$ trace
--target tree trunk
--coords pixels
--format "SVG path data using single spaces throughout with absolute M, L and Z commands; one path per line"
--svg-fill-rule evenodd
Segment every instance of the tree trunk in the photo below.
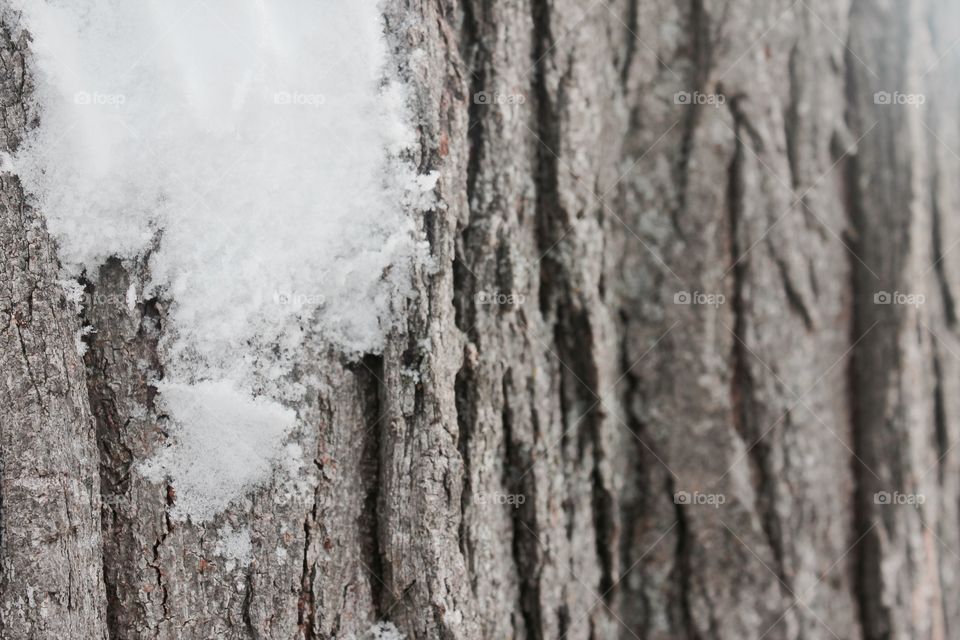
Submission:
M 954 299 L 960 286 L 959 157 L 960 9 L 948 0 L 501 0 L 387 1 L 385 23 L 396 66 L 411 85 L 419 116 L 420 170 L 439 172 L 436 207 L 418 221 L 436 263 L 413 272 L 414 291 L 384 352 L 352 360 L 320 344 L 310 346 L 298 375 L 312 382 L 290 445 L 308 452 L 313 464 L 254 492 L 208 523 L 171 519 L 177 487 L 154 483 L 137 470 L 167 439 L 151 381 L 164 375 L 159 349 L 168 300 L 124 303 L 127 288 L 147 281 L 147 260 L 111 259 L 86 281 L 87 301 L 80 318 L 61 293 L 55 246 L 11 173 L 0 179 L 0 305 L 8 318 L 0 334 L 0 635 L 4 638 L 364 638 L 375 621 L 391 621 L 407 638 L 884 639 L 960 637 L 960 336 Z M 2 133 L 9 151 L 39 119 L 30 92 L 28 33 L 8 14 L 2 29 Z M 249 529 L 252 556 L 231 553 L 222 540 Z M 82 361 L 74 345 L 82 325 L 93 326 Z

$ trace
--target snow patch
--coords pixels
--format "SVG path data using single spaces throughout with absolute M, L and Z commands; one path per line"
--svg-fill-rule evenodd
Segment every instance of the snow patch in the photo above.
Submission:
M 17 172 L 44 212 L 67 265 L 90 272 L 112 254 L 133 256 L 157 244 L 149 260 L 155 288 L 165 289 L 179 336 L 169 349 L 195 369 L 200 364 L 215 369 L 238 366 L 236 345 L 249 341 L 295 348 L 304 323 L 349 351 L 360 352 L 381 348 L 391 293 L 408 289 L 401 270 L 391 269 L 419 252 L 408 210 L 430 207 L 436 175 L 419 176 L 412 165 L 397 158 L 416 142 L 405 114 L 405 87 L 384 79 L 386 52 L 379 9 L 373 0 L 312 1 L 194 0 L 13 0 L 31 29 L 41 124 L 12 158 Z
M 128 310 L 132 312 L 136 309 L 137 300 L 137 296 L 135 283 L 131 282 L 126 293 L 125 298 L 125 302 Z
M 94 328 L 91 326 L 83 326 L 74 333 L 74 344 L 77 354 L 82 358 L 88 352 L 88 346 L 84 340 L 85 337 L 95 332 Z
M 398 298 L 410 294 L 409 264 L 426 260 L 426 243 L 418 237 L 411 213 L 432 207 L 437 174 L 421 175 L 407 158 L 417 142 L 406 111 L 406 88 L 391 78 L 381 16 L 376 0 L 139 0 L 9 0 L 33 34 L 32 61 L 41 122 L 12 157 L 1 159 L 0 169 L 11 165 L 46 217 L 68 275 L 95 278 L 98 267 L 107 257 L 148 255 L 151 281 L 130 286 L 124 302 L 133 311 L 138 300 L 159 296 L 169 302 L 161 350 L 165 374 L 158 399 L 169 415 L 173 440 L 144 470 L 174 483 L 178 513 L 206 519 L 268 476 L 295 415 L 280 403 L 296 401 L 303 389 L 289 381 L 310 335 L 352 354 L 379 351 L 392 320 L 391 307 Z M 82 300 L 82 290 L 70 285 L 70 301 Z
M 175 488 L 176 499 L 171 514 L 177 517 L 190 516 L 197 520 L 206 520 L 226 508 L 228 504 L 268 478 L 284 452 L 283 440 L 295 423 L 295 412 L 263 397 L 253 397 L 227 381 L 206 381 L 195 384 L 163 383 L 158 384 L 160 409 L 170 414 L 172 442 L 155 456 L 141 465 L 141 471 L 157 483 L 168 479 Z

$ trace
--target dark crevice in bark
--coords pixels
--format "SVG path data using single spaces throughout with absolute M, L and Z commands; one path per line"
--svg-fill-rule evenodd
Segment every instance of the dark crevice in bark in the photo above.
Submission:
M 479 205 L 477 201 L 477 183 L 484 151 L 485 129 L 483 123 L 483 105 L 475 97 L 484 90 L 486 79 L 486 62 L 489 55 L 484 48 L 474 2 L 469 0 L 463 3 L 463 16 L 461 46 L 461 57 L 467 64 L 469 76 L 468 97 L 468 112 L 466 182 L 466 199 L 469 216 L 467 223 L 462 227 L 456 247 L 453 268 L 455 322 L 458 328 L 470 337 L 477 333 L 475 325 L 477 317 L 474 301 L 474 296 L 478 284 L 473 265 L 468 266 L 469 257 L 467 253 L 473 245 L 471 241 L 471 223 Z
M 940 205 L 939 190 L 940 175 L 935 157 L 932 164 L 934 168 L 931 183 L 931 194 L 930 198 L 932 222 L 932 254 L 935 261 L 934 267 L 941 294 L 942 301 L 946 324 L 951 328 L 956 328 L 957 319 L 955 301 L 946 273 L 945 254 L 943 243 L 943 216 Z
M 882 602 L 883 580 L 881 569 L 882 544 L 878 528 L 871 528 L 874 515 L 873 496 L 879 488 L 871 473 L 866 470 L 861 460 L 869 464 L 874 457 L 870 439 L 871 430 L 886 426 L 866 424 L 862 403 L 863 389 L 871 383 L 864 378 L 862 372 L 869 357 L 867 340 L 860 340 L 864 331 L 869 327 L 872 275 L 866 272 L 857 259 L 850 256 L 851 292 L 853 301 L 850 343 L 854 345 L 847 367 L 850 413 L 854 455 L 850 461 L 854 484 L 854 540 L 861 539 L 854 552 L 854 586 L 863 640 L 890 640 L 890 609 Z M 860 171 L 859 162 L 855 154 L 849 154 L 842 164 L 845 207 L 849 226 L 853 231 L 850 243 L 852 255 L 863 255 L 863 237 L 871 221 L 861 207 L 862 197 L 859 185 Z M 854 67 L 858 64 L 851 50 L 852 42 L 848 39 L 844 61 L 846 77 L 847 121 L 856 121 L 858 96 L 862 89 L 856 86 Z M 855 22 L 858 2 L 854 1 L 851 5 L 849 20 Z
M 774 261 L 777 266 L 786 298 L 790 309 L 796 313 L 802 320 L 807 330 L 811 332 L 814 328 L 814 321 L 811 313 L 803 298 L 792 279 L 786 261 L 779 256 L 775 256 Z M 770 251 L 776 251 L 772 246 Z
M 472 496 L 470 477 L 470 465 L 469 446 L 471 435 L 474 431 L 476 418 L 472 390 L 475 384 L 469 365 L 465 362 L 456 375 L 454 387 L 458 429 L 458 449 L 463 463 L 461 502 L 460 508 L 461 518 L 458 534 L 460 551 L 464 558 L 467 568 L 471 586 L 475 591 L 477 575 L 474 556 L 467 537 L 467 523 L 465 515 Z
M 311 557 L 311 546 L 313 542 L 313 530 L 316 525 L 318 513 L 318 497 L 315 491 L 313 507 L 310 512 L 304 520 L 303 526 L 304 536 L 304 548 L 302 558 L 300 593 L 298 601 L 298 627 L 303 634 L 304 640 L 313 640 L 315 636 L 314 626 L 315 608 L 314 584 L 316 568 L 316 559 Z
M 624 33 L 625 41 L 625 54 L 623 63 L 620 72 L 620 77 L 622 88 L 625 95 L 628 91 L 628 84 L 631 67 L 636 54 L 637 35 L 635 35 L 638 28 L 638 10 L 640 0 L 627 0 L 627 19 L 625 23 Z
M 854 518 L 855 538 L 863 537 L 856 550 L 855 565 L 855 576 L 856 600 L 859 606 L 860 620 L 864 640 L 889 640 L 890 610 L 882 602 L 883 578 L 881 572 L 882 549 L 880 535 L 876 528 L 871 530 L 874 515 L 873 496 L 878 487 L 871 475 L 863 467 L 859 460 L 851 458 L 852 473 L 855 480 Z M 864 423 L 858 390 L 862 385 L 859 369 L 859 348 L 854 348 L 848 367 L 849 386 L 852 391 L 850 401 L 853 432 L 854 452 L 859 459 L 870 460 L 868 442 L 870 425 Z M 851 342 L 857 340 L 862 321 L 857 320 L 863 313 L 856 310 L 863 304 L 861 288 L 857 283 L 863 277 L 854 275 L 855 308 Z
M 476 188 L 483 154 L 485 129 L 483 125 L 482 110 L 485 105 L 475 98 L 484 91 L 487 78 L 486 67 L 489 55 L 485 48 L 478 19 L 474 0 L 465 0 L 462 5 L 463 9 L 462 46 L 461 57 L 467 64 L 470 79 L 468 101 L 468 145 L 467 178 L 466 182 L 468 207 L 472 210 L 475 206 Z
M 934 387 L 934 399 L 933 399 L 935 427 L 935 437 L 937 456 L 937 467 L 939 483 L 941 487 L 945 486 L 945 475 L 948 469 L 948 463 L 947 456 L 950 450 L 949 433 L 946 411 L 943 373 L 939 353 L 935 351 L 933 355 Z
M 565 638 L 570 629 L 570 615 L 569 610 L 566 604 L 564 604 L 559 607 L 557 612 L 558 626 L 558 630 L 560 634 L 560 638 Z
M 712 49 L 708 17 L 706 13 L 703 0 L 690 0 L 689 7 L 690 13 L 688 31 L 691 42 L 691 59 L 693 66 L 692 86 L 684 89 L 690 93 L 703 92 L 706 88 L 712 65 Z M 677 212 L 673 217 L 674 229 L 680 237 L 684 236 L 681 226 L 678 221 L 679 216 L 685 215 L 687 205 L 688 189 L 690 178 L 690 164 L 695 144 L 696 130 L 701 118 L 702 110 L 708 106 L 691 103 L 683 106 L 686 110 L 681 141 L 677 179 L 676 179 L 678 198 Z
M 538 543 L 532 532 L 537 530 L 535 518 L 536 509 L 535 478 L 530 467 L 532 461 L 528 446 L 518 439 L 514 431 L 514 412 L 511 402 L 514 391 L 512 370 L 508 369 L 502 379 L 503 406 L 501 416 L 506 459 L 504 485 L 510 493 L 524 496 L 524 501 L 511 511 L 512 525 L 512 542 L 511 549 L 517 574 L 519 593 L 519 611 L 523 621 L 524 637 L 517 632 L 516 636 L 539 640 L 544 637 L 540 606 L 539 581 L 541 565 Z
M 599 403 L 599 373 L 595 356 L 596 345 L 593 330 L 586 312 L 573 310 L 571 304 L 564 302 L 557 307 L 558 322 L 554 328 L 554 344 L 564 372 L 563 379 L 565 396 L 565 423 L 576 438 L 578 460 L 583 462 L 589 444 L 594 445 L 594 456 L 603 453 L 595 449 L 601 444 L 599 431 L 602 427 L 601 410 Z
M 173 507 L 175 499 L 175 493 L 174 488 L 168 484 L 166 486 L 166 509 L 164 513 L 164 528 L 160 535 L 153 546 L 153 556 L 152 561 L 147 564 L 155 570 L 157 585 L 161 591 L 162 595 L 161 606 L 163 613 L 163 620 L 169 619 L 168 602 L 169 594 L 160 561 L 160 552 L 169 534 L 173 529 L 173 525 L 168 511 Z M 108 628 L 112 630 L 114 626 L 108 623 Z
M 594 444 L 595 450 L 594 468 L 592 474 L 592 491 L 595 543 L 597 555 L 600 560 L 601 572 L 598 588 L 604 602 L 609 606 L 615 596 L 614 575 L 619 524 L 616 498 L 605 481 L 602 473 L 601 462 L 604 456 L 599 436 Z
M 539 262 L 540 284 L 538 300 L 541 314 L 544 318 L 551 318 L 555 291 L 563 286 L 557 280 L 563 278 L 563 266 L 553 257 L 552 252 L 558 242 L 562 241 L 564 230 L 555 230 L 556 226 L 562 226 L 568 222 L 559 200 L 558 160 L 560 135 L 558 109 L 548 87 L 547 74 L 554 43 L 550 23 L 550 2 L 546 0 L 533 0 L 531 7 L 533 24 L 532 43 L 533 91 L 536 101 L 535 119 L 532 127 L 535 133 L 536 164 L 533 175 L 536 188 L 535 212 L 537 228 L 536 235 L 539 253 L 542 257 Z
M 253 598 L 254 588 L 253 574 L 255 574 L 252 567 L 245 572 L 245 584 L 244 595 L 241 608 L 241 617 L 247 636 L 255 640 L 261 637 L 253 623 L 250 610 Z
M 757 497 L 757 506 L 763 530 L 774 554 L 777 574 L 782 584 L 786 584 L 782 535 L 782 524 L 776 514 L 776 480 L 770 469 L 770 450 L 763 437 L 771 438 L 756 421 L 753 404 L 754 383 L 750 365 L 752 356 L 746 345 L 748 340 L 747 327 L 749 312 L 744 292 L 749 259 L 738 261 L 733 268 L 732 305 L 734 320 L 731 360 L 732 366 L 730 390 L 733 424 L 747 450 L 746 458 Z M 731 99 L 730 104 L 734 120 L 735 150 L 728 171 L 727 200 L 727 216 L 731 261 L 736 261 L 743 253 L 741 221 L 744 194 L 743 179 L 745 150 L 740 135 L 744 118 L 736 99 Z
M 693 575 L 693 569 L 691 559 L 692 535 L 683 505 L 674 498 L 678 490 L 674 479 L 668 475 L 666 479 L 669 496 L 674 505 L 676 521 L 677 541 L 675 550 L 674 567 L 677 592 L 680 598 L 679 606 L 685 637 L 689 640 L 703 640 L 697 630 L 693 615 L 691 602 Z
M 137 580 L 136 558 L 142 553 L 137 540 L 137 528 L 130 515 L 131 468 L 137 454 L 131 447 L 145 425 L 152 421 L 163 434 L 165 417 L 155 413 L 154 399 L 157 392 L 151 380 L 164 376 L 158 353 L 162 313 L 157 300 L 138 303 L 133 309 L 127 308 L 126 293 L 130 284 L 144 276 L 146 257 L 128 265 L 112 256 L 99 268 L 95 282 L 81 278 L 85 296 L 80 322 L 95 329 L 85 340 L 88 348 L 84 356 L 87 394 L 96 427 L 101 500 L 101 526 L 105 548 L 101 561 L 106 592 L 106 625 L 112 637 L 123 637 L 146 612 L 132 609 L 128 591 L 131 581 Z M 173 488 L 166 485 L 166 510 L 163 514 L 163 526 L 153 546 L 152 559 L 146 564 L 156 573 L 156 586 L 160 593 L 163 616 L 167 617 L 168 592 L 160 561 L 162 546 L 173 526 L 169 513 L 175 498 Z M 136 419 L 124 412 L 130 402 L 147 410 L 146 416 Z M 134 370 L 137 376 L 131 380 L 130 372 Z
M 368 354 L 364 358 L 364 387 L 366 394 L 366 419 L 369 425 L 367 429 L 369 436 L 365 444 L 364 461 L 363 466 L 368 483 L 365 499 L 364 516 L 360 524 L 363 535 L 365 556 L 369 561 L 368 569 L 372 574 L 369 584 L 375 613 L 382 617 L 385 611 L 384 602 L 385 583 L 381 547 L 381 489 L 383 485 L 381 461 L 382 431 L 386 428 L 383 418 L 385 407 L 383 398 L 387 391 L 381 382 L 384 378 L 384 360 L 382 356 Z
M 474 332 L 474 322 L 475 314 L 470 306 L 472 286 L 468 284 L 473 277 L 464 264 L 465 257 L 463 253 L 467 240 L 463 239 L 457 243 L 452 269 L 455 295 L 453 300 L 454 312 L 454 321 L 457 328 L 469 338 Z
M 784 117 L 784 128 L 786 147 L 786 153 L 793 189 L 798 189 L 800 185 L 798 150 L 799 121 L 800 96 L 799 91 L 800 85 L 798 77 L 799 51 L 799 44 L 795 42 L 790 51 L 788 63 L 789 97 L 788 104 Z
M 591 508 L 593 519 L 595 547 L 601 570 L 598 593 L 604 594 L 604 601 L 609 603 L 613 595 L 611 588 L 614 582 L 616 540 L 619 534 L 619 520 L 616 507 L 617 501 L 603 473 L 603 466 L 606 454 L 603 441 L 604 415 L 606 411 L 600 404 L 599 372 L 596 354 L 595 334 L 586 310 L 573 311 L 574 303 L 565 300 L 557 308 L 558 322 L 555 326 L 554 339 L 561 364 L 561 402 L 564 430 L 576 434 L 577 460 L 580 464 L 591 464 L 592 496 Z M 587 450 L 592 450 L 592 460 L 586 460 Z M 566 449 L 566 440 L 562 439 L 561 450 Z
M 622 533 L 616 551 L 620 557 L 620 567 L 626 567 L 627 572 L 643 572 L 643 557 L 637 557 L 637 542 L 645 513 L 645 502 L 655 494 L 648 485 L 648 475 L 645 463 L 650 455 L 643 443 L 646 429 L 635 408 L 635 403 L 641 400 L 641 379 L 630 369 L 629 352 L 627 343 L 628 327 L 627 314 L 621 310 L 622 330 L 619 349 L 622 370 L 627 371 L 624 377 L 624 390 L 621 396 L 621 404 L 625 409 L 625 427 L 632 435 L 632 454 L 626 457 L 628 462 L 624 480 L 625 494 L 618 504 Z M 620 575 L 617 602 L 620 606 L 619 614 L 628 628 L 642 638 L 647 637 L 650 620 L 653 616 L 650 599 L 642 585 L 638 588 L 632 586 L 628 575 Z

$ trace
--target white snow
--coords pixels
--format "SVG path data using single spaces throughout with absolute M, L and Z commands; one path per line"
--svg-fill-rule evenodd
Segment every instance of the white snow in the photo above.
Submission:
M 135 310 L 137 302 L 137 296 L 135 283 L 131 283 L 129 286 L 125 296 L 125 300 L 127 308 L 131 312 Z
M 131 256 L 148 252 L 152 280 L 127 291 L 127 307 L 158 293 L 170 303 L 162 348 L 166 379 L 160 390 L 178 441 L 148 466 L 173 477 L 179 510 L 194 517 L 207 517 L 269 474 L 271 459 L 295 418 L 277 402 L 295 399 L 299 390 L 288 382 L 306 335 L 316 336 L 350 354 L 379 350 L 391 321 L 391 301 L 408 294 L 409 263 L 424 259 L 424 243 L 416 237 L 411 212 L 431 206 L 435 175 L 419 175 L 404 153 L 416 143 L 405 107 L 405 87 L 391 79 L 380 11 L 374 0 L 10 0 L 33 34 L 33 67 L 42 123 L 10 161 L 46 216 L 69 276 L 96 277 L 95 267 L 110 255 Z
M 141 471 L 158 482 L 170 477 L 177 495 L 173 515 L 187 515 L 203 520 L 215 515 L 269 474 L 284 450 L 283 439 L 295 422 L 295 412 L 263 397 L 254 397 L 226 381 L 204 381 L 193 384 L 161 382 L 158 387 L 160 408 L 170 415 L 172 443 L 143 465 Z
M 81 313 L 86 295 L 85 289 L 81 283 L 74 279 L 63 279 L 58 282 L 63 290 L 66 301 L 73 307 L 77 314 Z
M 74 346 L 77 353 L 81 358 L 87 353 L 88 345 L 83 340 L 86 336 L 91 334 L 95 331 L 93 327 L 89 326 L 84 326 L 74 333 Z
M 405 120 L 403 88 L 394 82 L 383 85 L 386 57 L 377 3 L 370 0 L 313 1 L 193 0 L 13 0 L 31 27 L 42 125 L 13 159 L 18 173 L 41 205 L 67 264 L 91 269 L 112 254 L 134 255 L 158 240 L 160 248 L 150 256 L 154 283 L 167 288 L 180 337 L 178 351 L 190 350 L 219 367 L 236 365 L 225 353 L 244 340 L 293 342 L 287 333 L 321 307 L 315 326 L 348 351 L 374 350 L 381 344 L 390 291 L 405 286 L 402 277 L 384 278 L 385 270 L 418 250 L 403 202 L 425 206 L 419 195 L 433 189 L 434 177 L 420 176 L 394 156 L 414 142 Z

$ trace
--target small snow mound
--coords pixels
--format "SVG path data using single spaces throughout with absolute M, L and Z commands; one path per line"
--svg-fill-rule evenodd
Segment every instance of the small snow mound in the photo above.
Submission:
M 252 397 L 227 380 L 199 382 L 195 384 L 163 383 L 158 384 L 160 408 L 167 413 L 171 422 L 171 443 L 142 465 L 142 472 L 154 481 L 169 479 L 177 492 L 172 514 L 179 517 L 188 516 L 197 521 L 207 520 L 251 489 L 269 479 L 273 466 L 282 459 L 284 451 L 283 441 L 295 423 L 295 412 L 264 397 Z
M 31 31 L 31 69 L 40 110 L 39 124 L 12 156 L 0 156 L 0 171 L 13 167 L 56 240 L 67 275 L 96 278 L 97 267 L 110 257 L 147 257 L 149 281 L 133 283 L 119 302 L 133 312 L 139 301 L 157 297 L 164 301 L 165 319 L 160 349 L 165 378 L 160 397 L 173 422 L 171 445 L 142 467 L 153 477 L 173 481 L 179 514 L 205 519 L 267 477 L 295 416 L 275 401 L 291 402 L 305 388 L 292 374 L 303 361 L 305 339 L 332 345 L 349 355 L 380 351 L 403 297 L 412 295 L 411 272 L 417 262 L 429 264 L 428 250 L 414 215 L 433 206 L 438 174 L 420 175 L 414 160 L 418 140 L 408 109 L 408 90 L 392 70 L 378 0 L 9 0 L 2 4 Z M 66 283 L 66 298 L 79 307 L 84 288 Z M 253 397 L 253 388 L 272 398 Z

